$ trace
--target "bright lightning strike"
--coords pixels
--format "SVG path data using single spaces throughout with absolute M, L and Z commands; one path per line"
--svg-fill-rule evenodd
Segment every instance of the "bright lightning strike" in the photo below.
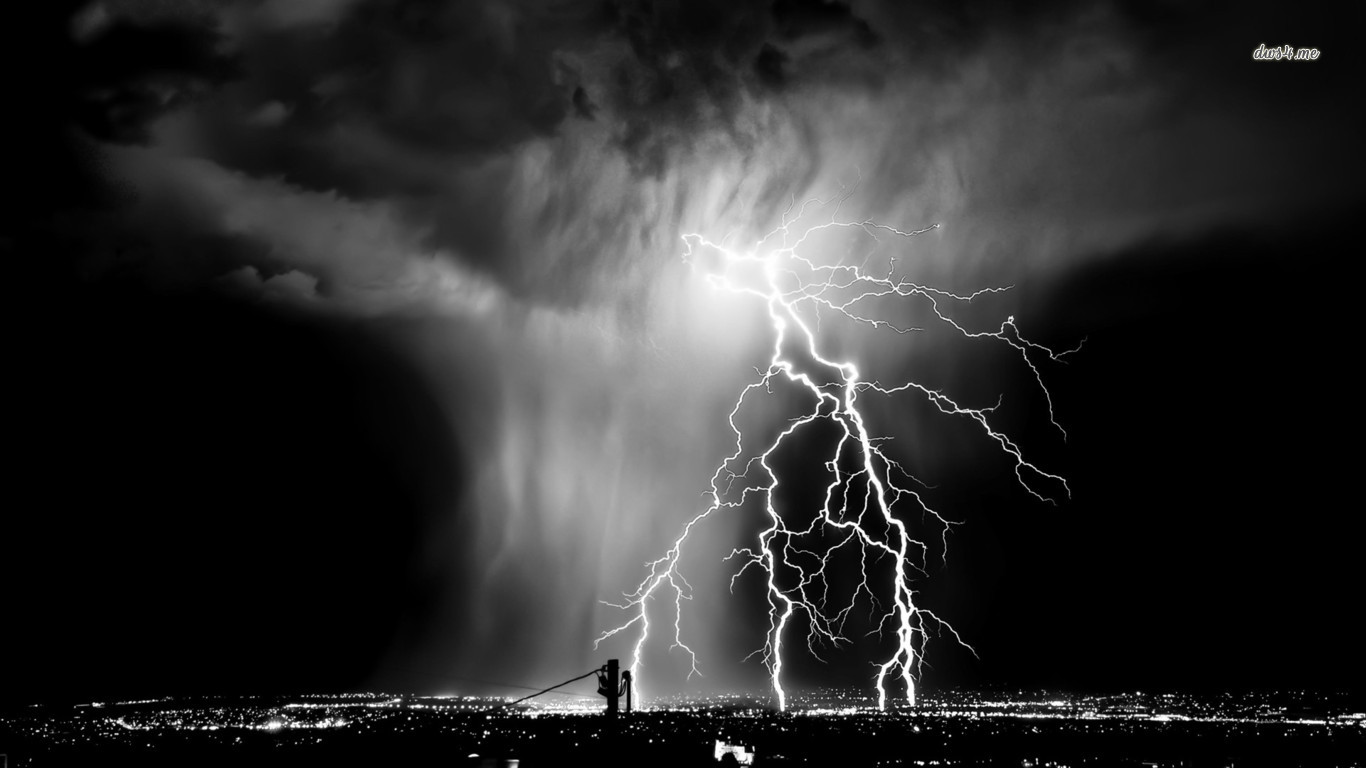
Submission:
M 911 579 L 924 572 L 929 547 L 908 529 L 902 507 L 920 511 L 938 523 L 943 541 L 952 522 L 928 505 L 912 484 L 919 483 L 880 448 L 880 438 L 871 435 L 858 401 L 862 395 L 918 394 L 943 413 L 974 421 L 1012 462 L 1018 482 L 1035 497 L 1050 502 L 1059 494 L 1071 495 L 1066 480 L 1029 462 L 1018 445 L 989 422 L 995 407 L 965 407 L 942 393 L 912 381 L 891 385 L 862 379 L 854 361 L 833 359 L 822 351 L 819 335 L 820 312 L 834 312 L 858 324 L 903 333 L 915 330 L 866 314 L 878 300 L 917 299 L 926 302 L 934 317 L 969 339 L 994 339 L 1016 350 L 1041 387 L 1053 425 L 1062 432 L 1036 362 L 1042 357 L 1056 362 L 1074 350 L 1057 352 L 1023 338 L 1011 317 L 994 330 L 970 330 L 945 314 L 944 307 L 1008 289 L 992 287 L 963 296 L 898 277 L 894 258 L 884 275 L 848 265 L 822 266 L 799 252 L 814 232 L 835 228 L 857 229 L 877 240 L 879 234 L 909 239 L 938 227 L 907 231 L 869 221 L 839 221 L 839 208 L 850 193 L 842 190 L 828 220 L 794 232 L 810 205 L 827 206 L 831 201 L 809 200 L 790 218 L 792 206 L 782 215 L 781 224 L 747 251 L 736 252 L 696 234 L 684 235 L 684 260 L 700 268 L 714 287 L 751 296 L 765 305 L 773 332 L 772 355 L 757 379 L 742 390 L 728 416 L 736 447 L 711 476 L 708 507 L 688 521 L 669 549 L 647 565 L 648 576 L 619 603 L 606 603 L 629 614 L 624 623 L 603 633 L 595 644 L 635 627 L 638 633 L 630 666 L 633 682 L 641 679 L 641 655 L 651 631 L 650 601 L 672 602 L 671 649 L 683 649 L 697 674 L 697 656 L 684 640 L 682 601 L 691 598 L 691 589 L 678 564 L 693 527 L 720 510 L 739 508 L 754 499 L 763 506 L 765 526 L 751 546 L 735 550 L 725 559 L 740 563 L 730 583 L 753 567 L 763 576 L 767 593 L 769 626 L 763 646 L 755 651 L 766 665 L 780 710 L 787 706 L 783 684 L 784 644 L 791 626 L 804 625 L 806 648 L 819 659 L 819 648 L 852 642 L 844 633 L 850 616 L 864 600 L 874 613 L 875 632 L 895 639 L 892 654 L 874 665 L 879 709 L 887 707 L 889 684 L 900 680 L 912 705 L 927 635 L 944 631 L 972 651 L 952 627 L 917 602 Z M 781 482 L 772 457 L 790 436 L 819 421 L 836 425 L 838 436 L 825 467 L 833 475 L 818 513 L 799 524 L 777 507 L 775 496 Z M 748 452 L 736 419 L 748 397 L 784 381 L 811 396 L 812 405 L 766 445 Z M 859 581 L 849 598 L 832 603 L 827 568 L 839 552 L 857 556 Z M 890 568 L 876 566 L 890 557 Z

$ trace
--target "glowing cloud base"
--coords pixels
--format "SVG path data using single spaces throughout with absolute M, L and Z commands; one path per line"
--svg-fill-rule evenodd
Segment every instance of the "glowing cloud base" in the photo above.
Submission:
M 962 296 L 897 277 L 895 257 L 885 273 L 870 274 L 861 267 L 819 264 L 799 252 L 814 233 L 833 228 L 853 228 L 877 239 L 879 234 L 909 239 L 939 227 L 907 231 L 869 221 L 838 221 L 839 209 L 849 193 L 842 190 L 837 201 L 808 200 L 793 217 L 790 205 L 779 226 L 746 251 L 731 250 L 695 234 L 684 235 L 684 258 L 718 288 L 753 297 L 766 307 L 773 334 L 772 355 L 757 379 L 742 390 L 728 416 L 736 447 L 711 476 L 708 507 L 687 522 L 667 552 L 647 564 L 648 576 L 620 602 L 604 602 L 627 613 L 626 621 L 602 634 L 594 645 L 633 628 L 638 632 L 630 665 L 634 681 L 642 679 L 641 655 L 651 631 L 650 602 L 672 603 L 671 646 L 687 653 L 692 673 L 698 673 L 697 656 L 684 640 L 682 600 L 691 599 L 691 587 L 680 570 L 680 557 L 694 527 L 714 513 L 752 503 L 763 506 L 766 525 L 751 546 L 732 551 L 726 559 L 739 564 L 730 584 L 751 568 L 760 572 L 766 585 L 769 622 L 765 642 L 756 652 L 767 667 L 779 709 L 787 707 L 783 681 L 785 642 L 792 626 L 804 627 L 807 649 L 819 659 L 819 649 L 851 643 L 844 630 L 856 607 L 866 601 L 874 615 L 874 632 L 895 637 L 891 655 L 875 664 L 878 709 L 887 708 L 889 684 L 900 678 L 912 706 L 928 630 L 947 632 L 972 651 L 952 627 L 917 602 L 911 579 L 924 572 L 928 547 L 908 530 L 902 506 L 935 519 L 944 538 L 953 522 L 929 506 L 915 486 L 920 484 L 883 450 L 881 439 L 870 433 L 858 400 L 865 394 L 918 394 L 944 414 L 971 420 L 1011 459 L 1019 484 L 1045 502 L 1071 492 L 1064 478 L 1035 467 L 1011 438 L 991 425 L 989 418 L 997 406 L 971 408 L 914 381 L 888 385 L 862 379 L 855 361 L 833 359 L 823 351 L 819 334 L 820 313 L 835 313 L 857 324 L 904 334 L 916 330 L 865 314 L 872 305 L 901 298 L 925 301 L 936 319 L 969 339 L 989 339 L 1014 347 L 1041 387 L 1054 426 L 1053 405 L 1036 363 L 1041 357 L 1055 362 L 1074 350 L 1057 352 L 1021 337 L 1012 316 L 990 331 L 971 331 L 944 313 L 944 307 L 1008 288 L 989 288 Z M 784 513 L 774 499 L 781 482 L 773 456 L 789 437 L 819 421 L 834 424 L 837 436 L 825 467 L 833 476 L 816 515 Z M 737 416 L 751 394 L 785 382 L 810 395 L 811 409 L 791 420 L 772 441 L 748 453 Z M 828 567 L 837 554 L 859 562 L 854 593 L 832 605 Z M 793 232 L 811 204 L 826 207 L 835 202 L 830 219 Z M 877 564 L 890 558 L 890 568 Z

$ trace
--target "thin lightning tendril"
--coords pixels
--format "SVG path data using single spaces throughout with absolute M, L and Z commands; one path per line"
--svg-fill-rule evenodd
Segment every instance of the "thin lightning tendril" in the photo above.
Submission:
M 912 575 L 924 575 L 930 547 L 913 538 L 901 516 L 892 514 L 907 499 L 939 524 L 944 547 L 953 522 L 931 507 L 912 485 L 924 486 L 881 449 L 882 438 L 871 435 L 858 404 L 860 395 L 918 393 L 942 413 L 973 420 L 1012 462 L 1020 485 L 1037 499 L 1053 503 L 1058 490 L 1070 497 L 1067 481 L 1029 462 L 1016 442 L 990 424 L 989 417 L 1000 404 L 975 408 L 963 406 L 941 392 L 912 381 L 890 386 L 862 379 L 855 363 L 824 357 L 818 345 L 820 310 L 833 311 L 856 323 L 903 334 L 920 330 L 863 314 L 861 307 L 887 297 L 920 297 L 938 319 L 969 339 L 992 338 L 1017 350 L 1042 390 L 1051 422 L 1066 439 L 1036 360 L 1040 355 L 1055 363 L 1080 348 L 1057 352 L 1022 337 L 1012 316 L 992 331 L 971 331 L 944 313 L 945 305 L 1005 291 L 1010 287 L 985 288 L 964 296 L 897 277 L 895 257 L 884 276 L 850 265 L 819 265 L 798 252 L 815 232 L 837 228 L 861 230 L 877 241 L 879 233 L 909 239 L 940 226 L 908 231 L 870 221 L 838 221 L 839 208 L 853 191 L 843 187 L 834 198 L 806 200 L 792 217 L 795 200 L 783 214 L 780 225 L 742 254 L 695 234 L 684 235 L 684 259 L 693 264 L 712 251 L 721 256 L 723 269 L 705 274 L 712 286 L 757 297 L 765 305 L 775 335 L 767 368 L 741 392 L 728 416 L 735 447 L 711 476 L 707 507 L 687 522 L 669 550 L 646 565 L 648 575 L 620 602 L 602 601 L 629 614 L 625 622 L 603 633 L 593 646 L 638 625 L 630 666 L 633 684 L 640 679 L 642 653 L 652 628 L 647 604 L 655 597 L 673 602 L 672 649 L 682 649 L 690 665 L 688 676 L 700 673 L 696 652 L 683 640 L 683 600 L 692 600 L 692 588 L 678 566 L 692 529 L 718 511 L 741 508 L 755 496 L 762 502 L 767 525 L 752 546 L 733 550 L 724 560 L 739 562 L 729 587 L 753 567 L 763 575 L 766 586 L 769 625 L 764 644 L 753 652 L 767 666 L 779 709 L 787 708 L 782 680 L 785 633 L 797 618 L 805 618 L 807 650 L 820 660 L 820 649 L 850 643 L 844 628 L 862 598 L 868 601 L 876 634 L 895 637 L 895 651 L 876 666 L 875 681 L 879 710 L 888 707 L 888 682 L 903 681 L 908 704 L 915 704 L 915 686 L 929 632 L 946 632 L 971 653 L 977 654 L 948 623 L 915 602 Z M 819 420 L 836 424 L 838 438 L 825 468 L 833 475 L 819 510 L 805 526 L 793 527 L 774 504 L 780 480 L 770 460 L 786 439 Z M 735 421 L 747 399 L 758 389 L 771 394 L 773 382 L 786 381 L 815 396 L 814 408 L 792 421 L 762 450 L 745 458 L 744 435 Z M 846 551 L 856 552 L 861 578 L 849 600 L 832 607 L 827 568 L 835 554 Z M 793 227 L 813 204 L 823 207 L 836 202 L 829 219 L 794 235 Z M 812 370 L 800 370 L 784 345 L 793 341 L 803 344 Z M 891 584 L 873 580 L 869 567 L 890 556 Z M 820 542 L 820 553 L 804 543 L 822 535 L 833 537 L 835 544 Z

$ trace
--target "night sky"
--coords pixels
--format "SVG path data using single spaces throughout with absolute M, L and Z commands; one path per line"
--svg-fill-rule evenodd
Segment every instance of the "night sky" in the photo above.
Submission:
M 790 200 L 829 196 L 857 180 L 842 216 L 934 231 L 894 248 L 914 279 L 961 292 L 1007 284 L 963 316 L 990 330 L 1011 314 L 1030 339 L 1078 354 L 1040 368 L 1067 440 L 1053 428 L 1031 372 L 1007 351 L 941 333 L 844 337 L 840 349 L 890 378 L 914 378 L 981 406 L 1003 398 L 998 421 L 1039 465 L 1068 478 L 1073 495 L 1053 506 L 1031 497 L 980 433 L 908 399 L 875 407 L 870 417 L 957 525 L 919 592 L 978 652 L 932 641 L 923 686 L 1023 686 L 1076 690 L 1309 688 L 1362 691 L 1363 526 L 1359 509 L 1358 214 L 1361 209 L 1360 12 L 1325 3 L 842 3 L 817 0 L 539 3 L 327 0 L 226 3 L 105 0 L 6 12 L 3 253 L 8 279 L 8 500 L 0 517 L 0 700 L 11 704 L 190 694 L 361 690 L 510 693 L 494 684 L 551 685 L 630 650 L 591 641 L 620 618 L 599 602 L 629 590 L 695 512 L 716 463 L 733 449 L 724 416 L 770 345 L 762 313 L 736 295 L 718 295 L 680 259 L 684 232 L 751 242 L 776 225 Z M 685 682 L 666 643 L 648 654 L 654 692 L 761 688 L 762 605 L 751 581 L 725 594 L 726 555 L 753 526 L 733 518 L 704 531 L 686 566 L 700 578 L 688 610 L 706 678 Z M 792 684 L 867 685 L 869 659 L 853 651 L 822 665 L 794 655 Z M 827 447 L 815 436 L 788 456 L 794 506 L 821 490 L 800 468 Z M 1319 48 L 1315 62 L 1253 61 L 1260 43 Z M 761 426 L 785 418 L 779 401 L 750 415 Z

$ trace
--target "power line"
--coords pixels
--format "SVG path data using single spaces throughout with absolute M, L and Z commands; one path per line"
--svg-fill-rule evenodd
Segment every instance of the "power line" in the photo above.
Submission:
M 448 680 L 486 685 L 505 688 L 510 688 L 534 691 L 538 691 L 537 695 L 548 693 L 553 693 L 557 695 L 572 696 L 593 699 L 598 697 L 594 695 L 573 692 L 557 691 L 549 689 L 540 689 L 530 686 L 458 676 L 439 672 L 435 673 L 413 669 L 411 672 L 430 677 L 437 677 Z M 561 686 L 567 684 L 562 682 Z
M 602 668 L 596 668 L 584 674 L 550 687 L 524 697 L 520 699 L 495 706 L 495 708 L 512 706 L 528 699 L 547 693 L 551 692 L 555 689 L 599 673 Z

